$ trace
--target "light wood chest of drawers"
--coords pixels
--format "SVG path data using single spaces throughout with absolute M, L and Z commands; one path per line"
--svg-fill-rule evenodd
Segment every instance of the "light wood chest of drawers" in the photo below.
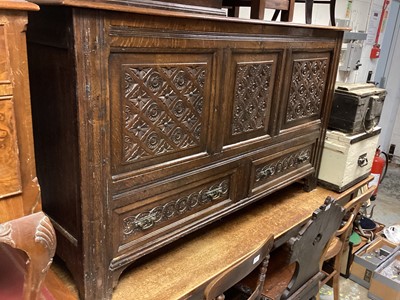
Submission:
M 0 224 L 41 210 L 39 187 L 36 176 L 30 101 L 27 54 L 26 49 L 26 41 L 27 11 L 39 10 L 37 5 L 24 1 L 0 1 L 0 8 Z
M 43 207 L 55 222 L 58 233 L 58 253 L 67 263 L 85 299 L 109 298 L 121 272 L 133 261 L 169 243 L 257 200 L 299 179 L 304 179 L 308 190 L 315 186 L 328 114 L 330 108 L 343 30 L 335 28 L 274 24 L 215 16 L 157 10 L 124 5 L 112 5 L 105 1 L 81 1 L 81 7 L 75 2 L 62 1 L 64 5 L 41 6 L 41 12 L 31 15 L 28 34 L 32 100 L 39 176 L 47 176 L 42 185 Z

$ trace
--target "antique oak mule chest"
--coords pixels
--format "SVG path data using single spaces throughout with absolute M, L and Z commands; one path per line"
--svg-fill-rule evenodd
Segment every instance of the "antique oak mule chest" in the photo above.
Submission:
M 130 263 L 174 241 L 295 181 L 303 179 L 308 190 L 315 187 L 324 136 L 330 110 L 343 31 L 339 28 L 262 22 L 219 16 L 217 7 L 186 10 L 168 4 L 166 10 L 153 7 L 134 6 L 134 1 L 59 1 L 43 0 L 38 2 L 42 11 L 30 15 L 28 31 L 28 46 L 37 167 L 42 189 L 44 210 L 52 219 L 58 235 L 58 253 L 73 274 L 83 299 L 105 299 L 110 297 L 121 273 Z

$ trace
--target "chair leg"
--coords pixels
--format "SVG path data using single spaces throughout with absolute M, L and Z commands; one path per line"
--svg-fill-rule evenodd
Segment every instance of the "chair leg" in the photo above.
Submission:
M 343 253 L 343 250 L 341 250 L 336 256 L 334 262 L 334 267 L 335 273 L 332 279 L 332 286 L 333 290 L 334 300 L 339 300 L 339 283 L 341 268 L 341 261 Z
M 264 20 L 265 8 L 265 1 L 263 0 L 251 0 L 251 5 L 250 18 L 253 19 L 257 19 Z
M 331 26 L 336 26 L 335 19 L 335 12 L 336 0 L 331 0 L 330 3 L 330 14 Z
M 282 10 L 281 13 L 281 21 L 290 22 L 294 21 L 293 20 L 293 16 L 294 10 L 295 0 L 289 0 L 288 10 Z
M 275 10 L 275 11 L 271 20 L 272 21 L 276 21 L 278 17 L 280 12 L 282 11 L 279 10 Z
M 313 2 L 315 1 L 311 0 L 305 0 L 305 12 L 306 24 L 311 24 L 312 18 Z
M 228 11 L 228 16 L 231 17 L 239 17 L 239 11 L 240 7 L 236 6 L 233 6 L 229 8 Z

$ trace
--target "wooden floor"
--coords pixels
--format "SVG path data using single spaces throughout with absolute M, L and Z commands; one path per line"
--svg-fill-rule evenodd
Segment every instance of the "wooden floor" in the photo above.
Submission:
M 56 259 L 53 263 L 46 277 L 44 284 L 44 288 L 48 290 L 49 294 L 52 294 L 53 299 L 58 300 L 75 300 L 79 299 L 78 292 L 67 269 L 65 267 L 62 262 L 61 262 Z M 47 300 L 49 298 L 43 297 Z

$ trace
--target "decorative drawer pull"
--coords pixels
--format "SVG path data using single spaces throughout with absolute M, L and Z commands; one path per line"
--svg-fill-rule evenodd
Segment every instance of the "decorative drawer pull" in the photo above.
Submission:
M 270 167 L 263 169 L 260 171 L 260 175 L 263 177 L 266 177 L 271 176 L 275 173 L 275 169 L 273 167 Z
M 364 153 L 366 154 L 362 154 L 358 159 L 358 165 L 359 167 L 363 167 L 368 165 L 368 158 L 365 156 L 368 154 Z
M 140 218 L 134 222 L 134 225 L 142 230 L 144 230 L 152 227 L 154 223 L 155 219 L 156 221 L 156 216 L 150 214 L 146 216 Z
M 223 188 L 220 186 L 216 188 L 208 191 L 205 194 L 206 196 L 212 199 L 216 199 L 220 197 L 220 196 L 223 192 Z
M 297 158 L 298 163 L 302 163 L 308 161 L 310 158 L 311 157 L 307 154 L 301 154 L 303 155 L 299 155 Z

